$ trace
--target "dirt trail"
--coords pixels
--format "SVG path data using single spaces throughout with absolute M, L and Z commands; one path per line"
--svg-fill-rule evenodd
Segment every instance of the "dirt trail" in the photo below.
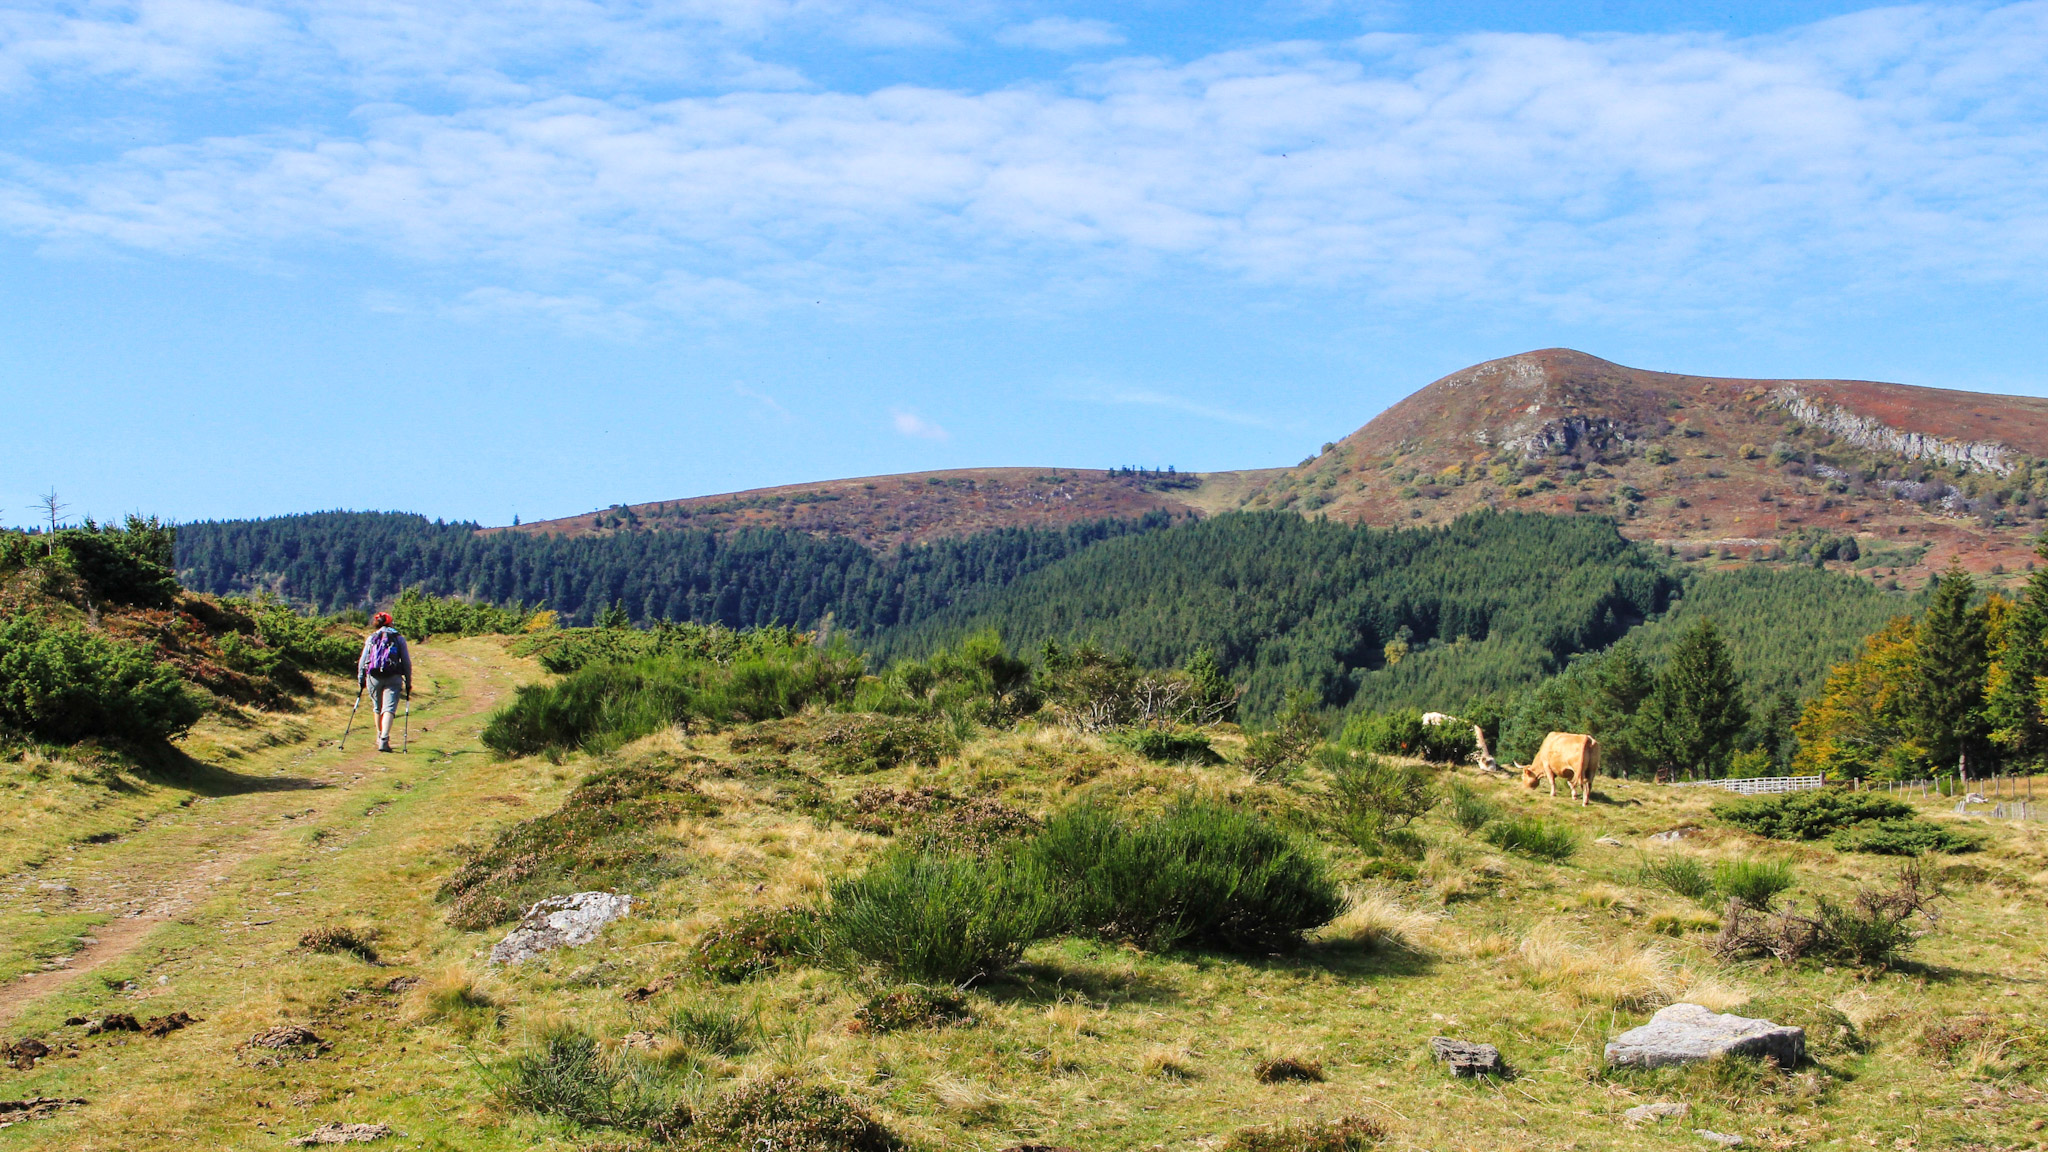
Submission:
M 139 948 L 157 926 L 178 919 L 252 861 L 298 842 L 296 833 L 316 821 L 337 815 L 355 784 L 400 773 L 415 780 L 443 769 L 458 745 L 472 744 L 477 720 L 510 692 L 511 681 L 459 647 L 425 644 L 414 646 L 418 668 L 412 722 L 413 756 L 376 754 L 373 718 L 362 712 L 346 753 L 333 744 L 340 728 L 316 742 L 283 746 L 238 761 L 234 771 L 252 784 L 249 790 L 212 798 L 170 811 L 112 843 L 77 846 L 41 869 L 16 899 L 61 904 L 66 912 L 104 912 L 113 917 L 85 936 L 85 945 L 49 968 L 0 984 L 0 1029 L 38 1000 Z M 332 832 L 347 832 L 330 819 L 321 823 Z M 431 730 L 433 749 L 422 740 Z

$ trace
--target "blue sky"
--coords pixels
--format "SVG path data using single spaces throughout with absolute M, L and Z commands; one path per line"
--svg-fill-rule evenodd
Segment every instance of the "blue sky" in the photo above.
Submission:
M 1642 367 L 1725 375 L 1864 377 L 1997 392 L 2048 393 L 2048 3 L 1883 7 L 1835 3 L 1048 3 L 833 0 L 408 0 L 320 5 L 271 0 L 0 3 L 0 522 L 28 522 L 34 495 L 53 485 L 78 515 L 249 516 L 338 507 L 403 509 L 488 523 L 807 479 L 990 464 L 1231 468 L 1293 463 L 1438 375 L 1498 355 L 1562 344 Z

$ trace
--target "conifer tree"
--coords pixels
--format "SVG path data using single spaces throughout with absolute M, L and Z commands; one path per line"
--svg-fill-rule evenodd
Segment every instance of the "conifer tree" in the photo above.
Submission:
M 1702 618 L 1687 629 L 1675 646 L 1644 709 L 1644 742 L 1648 750 L 1665 767 L 1717 775 L 1724 773 L 1748 718 L 1738 677 L 1718 630 L 1710 619 Z
M 1974 582 L 1960 566 L 1953 565 L 1940 578 L 1917 634 L 1913 689 L 1910 704 L 1913 727 L 1934 768 L 1954 768 L 1965 755 L 1976 762 L 1984 750 L 1984 700 L 1988 669 L 1986 611 L 1972 606 L 1976 590 Z
M 2048 758 L 2048 724 L 2044 724 L 2040 693 L 2048 684 L 2048 567 L 2034 572 L 2022 597 L 2007 616 L 1996 661 L 1988 675 L 1985 712 L 1991 742 L 2010 757 L 2033 766 Z M 2048 559 L 2048 540 L 2036 550 Z

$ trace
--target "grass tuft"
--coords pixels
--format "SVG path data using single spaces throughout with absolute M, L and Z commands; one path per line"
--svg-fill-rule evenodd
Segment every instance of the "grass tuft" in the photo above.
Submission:
M 376 963 L 378 955 L 372 943 L 374 932 L 341 925 L 328 925 L 309 930 L 299 937 L 298 947 L 306 951 L 328 954 L 344 953 L 354 955 L 368 963 Z
M 859 1104 L 842 1093 L 787 1077 L 773 1077 L 745 1083 L 704 1108 L 696 1119 L 685 1147 L 709 1149 L 772 1149 L 776 1152 L 894 1152 L 900 1141 Z
M 1235 1133 L 1224 1142 L 1221 1152 L 1361 1152 L 1387 1139 L 1387 1131 L 1376 1121 L 1361 1116 L 1349 1116 L 1334 1120 L 1312 1120 L 1243 1129 Z
M 1556 863 L 1562 863 L 1576 855 L 1581 845 L 1580 837 L 1567 824 L 1535 817 L 1517 816 L 1496 821 L 1484 827 L 1480 834 L 1482 839 L 1502 849 Z
M 1311 1059 L 1283 1056 L 1264 1060 L 1255 1065 L 1253 1070 L 1254 1078 L 1260 1082 L 1269 1084 L 1293 1081 L 1322 1082 L 1327 1077 L 1320 1063 Z

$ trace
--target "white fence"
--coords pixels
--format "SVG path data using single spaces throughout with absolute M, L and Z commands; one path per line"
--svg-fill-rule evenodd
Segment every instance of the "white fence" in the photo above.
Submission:
M 1819 775 L 1808 776 L 1714 779 L 1696 781 L 1674 782 L 1671 787 L 1715 787 L 1743 794 L 1757 794 L 1780 793 L 1819 789 L 1825 786 L 1824 777 Z

